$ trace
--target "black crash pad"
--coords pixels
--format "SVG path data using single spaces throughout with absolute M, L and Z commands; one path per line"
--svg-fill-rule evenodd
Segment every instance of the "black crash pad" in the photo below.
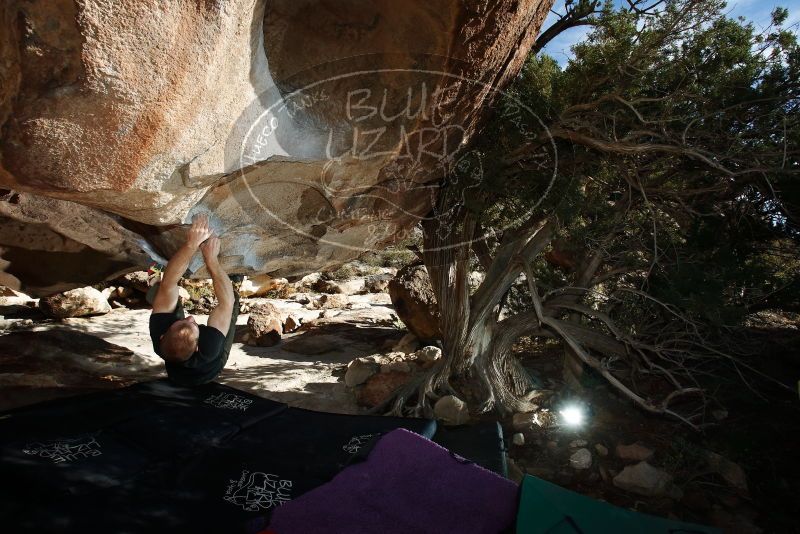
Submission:
M 401 427 L 432 439 L 458 455 L 501 474 L 505 474 L 505 456 L 502 436 L 496 424 L 438 428 L 433 420 L 330 414 L 294 408 L 215 383 L 195 388 L 178 387 L 160 379 L 117 390 L 46 402 L 0 414 L 0 515 L 8 532 L 257 532 L 268 523 L 270 512 L 281 503 L 327 482 L 359 454 L 363 455 L 379 436 Z
M 162 380 L 121 389 L 48 402 L 0 414 L 0 514 L 13 532 L 150 532 L 162 530 L 204 532 L 252 532 L 267 522 L 271 509 L 281 502 L 328 481 L 344 467 L 351 455 L 377 436 L 401 427 L 431 438 L 436 429 L 435 423 L 428 420 L 330 414 L 297 409 L 214 383 L 197 388 L 181 388 Z
M 484 422 L 472 425 L 448 426 L 440 425 L 432 440 L 451 452 L 504 477 L 508 477 L 507 464 L 507 450 L 504 440 L 501 426 L 496 422 Z

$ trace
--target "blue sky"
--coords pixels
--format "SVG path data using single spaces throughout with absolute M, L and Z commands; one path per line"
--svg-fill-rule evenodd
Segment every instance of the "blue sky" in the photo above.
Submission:
M 788 8 L 789 12 L 789 18 L 784 26 L 795 24 L 795 30 L 800 22 L 800 0 L 728 0 L 726 11 L 731 17 L 744 16 L 747 20 L 752 21 L 759 27 L 765 27 L 769 24 L 771 11 L 777 6 Z M 564 32 L 546 46 L 544 52 L 555 58 L 561 65 L 565 65 L 571 54 L 570 47 L 577 42 L 581 41 L 589 30 L 585 25 Z M 564 0 L 556 0 L 552 10 L 560 13 L 564 13 Z M 545 29 L 556 20 L 556 16 L 552 12 L 541 29 Z M 618 0 L 615 0 L 615 3 L 622 3 Z

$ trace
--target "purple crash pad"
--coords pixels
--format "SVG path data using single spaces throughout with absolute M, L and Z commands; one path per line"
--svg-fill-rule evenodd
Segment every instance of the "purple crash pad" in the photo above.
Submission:
M 365 461 L 346 468 L 330 482 L 282 505 L 273 512 L 270 530 L 273 534 L 356 533 L 406 534 L 413 533 L 443 534 L 448 533 L 497 533 L 513 526 L 516 517 L 518 485 L 479 466 L 469 463 L 429 440 L 404 429 L 398 429 L 387 434 L 378 441 Z

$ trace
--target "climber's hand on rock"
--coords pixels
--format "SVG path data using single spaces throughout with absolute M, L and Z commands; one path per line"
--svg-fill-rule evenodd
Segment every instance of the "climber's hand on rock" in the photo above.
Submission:
M 212 235 L 212 231 L 209 226 L 208 216 L 205 214 L 195 214 L 192 219 L 192 224 L 189 230 L 187 238 L 187 245 L 196 248 L 205 241 Z
M 202 253 L 204 259 L 207 263 L 210 261 L 215 261 L 220 253 L 220 239 L 216 236 L 212 235 L 207 239 L 200 245 L 200 249 Z

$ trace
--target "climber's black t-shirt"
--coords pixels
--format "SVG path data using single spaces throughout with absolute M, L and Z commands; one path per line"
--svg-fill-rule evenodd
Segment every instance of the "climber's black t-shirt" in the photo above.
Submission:
M 222 355 L 225 342 L 225 337 L 218 329 L 204 325 L 198 325 L 199 331 L 198 348 L 189 359 L 179 363 L 165 362 L 167 374 L 170 380 L 179 385 L 186 386 L 200 385 L 211 381 L 216 377 L 225 365 Z M 176 312 L 171 313 L 151 313 L 149 327 L 154 350 L 157 354 L 161 355 L 159 343 L 161 337 L 179 317 Z

